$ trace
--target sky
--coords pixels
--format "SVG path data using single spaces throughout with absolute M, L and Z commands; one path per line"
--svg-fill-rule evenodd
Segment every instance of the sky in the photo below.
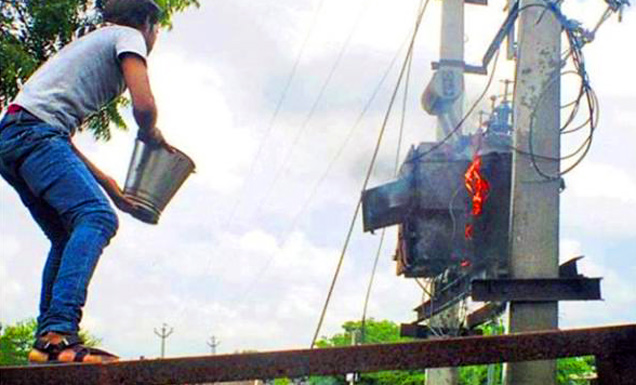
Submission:
M 326 297 L 405 50 L 404 43 L 410 36 L 420 1 L 360 0 L 201 0 L 201 7 L 174 16 L 174 29 L 162 32 L 147 64 L 159 112 L 158 124 L 167 140 L 193 158 L 198 167 L 165 210 L 157 226 L 145 225 L 122 212 L 120 230 L 102 256 L 91 284 L 82 326 L 103 340 L 103 346 L 126 358 L 159 356 L 161 342 L 154 332 L 165 323 L 174 330 L 167 342 L 167 356 L 208 355 L 211 336 L 220 342 L 217 353 L 251 350 L 274 350 L 309 347 Z M 636 35 L 636 10 L 628 7 L 620 24 L 614 16 L 600 28 L 595 40 L 584 48 L 587 70 L 600 102 L 600 119 L 589 156 L 573 171 L 565 176 L 566 189 L 561 195 L 560 260 L 585 255 L 578 268 L 589 277 L 602 277 L 603 301 L 560 303 L 559 326 L 566 328 L 633 322 L 636 318 L 636 266 L 630 258 L 636 247 L 636 129 L 635 52 L 623 43 Z M 9 186 L 0 182 L 0 323 L 13 323 L 37 315 L 40 276 L 49 244 Z M 345 321 L 360 319 L 380 234 L 363 234 L 359 218 L 320 335 L 333 335 Z M 440 0 L 431 0 L 415 45 L 401 158 L 409 147 L 434 138 L 435 119 L 421 110 L 419 97 L 432 75 L 429 62 L 439 59 Z M 367 316 L 401 323 L 414 322 L 422 294 L 415 282 L 395 275 L 395 228 L 390 228 L 381 252 Z M 76 136 L 76 144 L 101 168 L 124 185 L 136 128 L 130 110 L 123 112 L 131 130 L 114 132 L 111 142 L 94 142 L 89 133 Z M 466 62 L 477 63 L 505 17 L 502 0 L 496 0 L 487 7 L 466 5 Z M 392 181 L 398 143 L 399 113 L 390 118 L 370 187 Z M 604 10 L 604 1 L 570 0 L 564 4 L 565 14 L 592 28 Z M 466 106 L 472 103 L 486 85 L 486 76 L 466 76 Z M 513 78 L 513 65 L 502 58 L 488 96 L 504 92 L 499 79 Z M 580 143 L 581 137 L 564 138 L 564 150 Z M 564 82 L 563 99 L 575 92 L 571 82 Z

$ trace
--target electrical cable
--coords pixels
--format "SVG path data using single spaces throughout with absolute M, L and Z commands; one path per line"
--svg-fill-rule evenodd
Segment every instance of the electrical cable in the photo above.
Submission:
M 588 153 L 591 147 L 594 132 L 598 124 L 599 114 L 599 104 L 597 96 L 590 85 L 585 66 L 582 50 L 583 46 L 593 40 L 595 34 L 599 28 L 609 17 L 609 9 L 605 12 L 591 33 L 583 30 L 577 22 L 569 20 L 560 11 L 558 3 L 546 2 L 546 4 L 529 4 L 519 9 L 520 13 L 532 7 L 544 8 L 544 11 L 537 22 L 538 24 L 546 11 L 551 11 L 565 30 L 569 48 L 563 55 L 562 66 L 571 56 L 575 71 L 558 72 L 549 79 L 543 89 L 530 115 L 528 152 L 512 146 L 509 147 L 517 153 L 530 156 L 533 167 L 537 173 L 547 180 L 554 180 L 571 171 L 579 165 Z M 569 73 L 576 73 L 581 79 L 581 86 L 577 98 L 560 109 L 572 106 L 572 110 L 560 130 L 562 135 L 577 132 L 588 124 L 590 131 L 587 137 L 577 149 L 568 155 L 556 157 L 537 154 L 534 150 L 533 140 L 534 126 L 536 112 L 547 92 L 554 82 Z M 573 158 L 581 154 L 569 167 L 555 175 L 550 175 L 539 167 L 537 159 L 549 161 L 560 161 Z M 578 115 L 583 95 L 587 104 L 588 116 L 584 122 L 572 129 L 567 129 L 575 120 Z
M 257 207 L 255 216 L 258 217 L 268 200 L 281 176 L 286 173 L 289 163 L 298 144 L 303 134 L 306 130 L 316 111 L 318 106 L 322 100 L 325 92 L 329 85 L 346 51 L 350 44 L 352 38 L 360 23 L 365 12 L 368 8 L 368 1 L 365 1 L 345 41 L 342 45 L 338 54 L 329 71 L 327 76 L 323 82 L 316 98 L 304 120 L 301 126 L 297 131 L 292 143 L 272 181 L 266 191 L 263 198 Z
M 331 159 L 322 175 L 314 185 L 309 195 L 302 205 L 300 210 L 294 217 L 288 230 L 286 231 L 287 235 L 283 236 L 283 240 L 282 244 L 285 244 L 291 233 L 297 226 L 303 214 L 309 207 L 315 196 L 335 165 L 336 162 L 344 152 L 347 146 L 356 130 L 360 125 L 376 98 L 394 66 L 408 40 L 408 37 L 396 52 L 380 80 L 374 89 L 371 95 L 358 116 L 355 122 L 351 127 L 345 139 Z M 263 277 L 265 272 L 273 262 L 274 256 L 271 256 L 268 260 L 265 265 L 260 271 L 256 279 L 251 281 L 250 286 L 245 290 L 245 294 L 239 297 L 241 302 L 249 293 L 258 281 Z
M 238 208 L 245 196 L 247 189 L 248 182 L 252 177 L 259 159 L 276 122 L 278 116 L 285 101 L 294 78 L 295 78 L 298 68 L 300 62 L 310 37 L 317 23 L 318 17 L 326 0 L 320 0 L 320 1 L 315 11 L 309 28 L 304 38 L 291 70 L 288 76 L 282 93 L 278 101 L 274 111 L 263 136 L 261 140 L 256 154 L 253 158 L 247 176 L 244 181 L 241 191 L 238 196 L 231 209 L 227 220 L 222 228 L 229 229 L 233 221 Z M 205 274 L 209 271 L 212 264 L 212 259 L 211 255 L 208 259 L 206 268 L 204 270 Z M 175 319 L 180 319 L 187 312 L 184 307 L 178 314 L 180 315 Z
M 442 140 L 438 142 L 426 151 L 406 161 L 414 163 L 419 160 L 438 149 L 443 145 L 461 129 L 464 123 L 484 97 L 488 91 L 491 85 L 495 75 L 497 67 L 499 57 L 500 53 L 500 48 L 499 46 L 495 57 L 491 74 L 483 91 L 480 95 L 471 106 L 468 111 L 462 118 L 458 123 Z
M 240 202 L 244 199 L 247 189 L 248 182 L 252 177 L 255 171 L 258 162 L 268 140 L 272 132 L 279 114 L 289 92 L 292 82 L 296 75 L 298 67 L 305 50 L 310 37 L 317 23 L 318 17 L 324 4 L 325 0 L 321 0 L 317 7 L 308 30 L 301 45 L 300 49 L 296 57 L 291 71 L 288 76 L 282 93 L 277 103 L 274 111 L 259 145 L 256 155 L 254 156 L 240 194 L 231 209 L 225 228 L 229 228 L 237 211 Z
M 413 51 L 411 51 L 408 57 L 408 66 L 405 83 L 400 124 L 398 137 L 396 154 L 394 175 L 397 176 L 398 174 L 400 163 L 400 155 L 402 143 L 406 112 L 406 108 L 408 97 L 408 91 L 412 67 Z M 368 305 L 373 284 L 382 247 L 386 232 L 386 228 L 383 227 L 373 266 L 364 302 L 361 323 L 361 341 L 364 345 L 366 330 L 366 320 Z
M 383 244 L 386 233 L 386 228 L 383 228 L 381 234 L 379 243 L 375 257 L 373 266 L 369 282 L 366 293 L 363 307 L 363 311 L 361 321 L 361 343 L 364 344 L 365 343 L 366 329 L 366 318 L 369 300 L 374 279 L 376 273 L 377 267 Z
M 425 13 L 429 0 L 427 0 L 418 16 L 413 35 L 403 64 L 398 79 L 397 84 L 392 94 L 387 111 L 385 115 L 371 161 L 362 188 L 363 192 L 366 188 L 371 176 L 391 111 L 394 103 L 408 63 L 408 58 L 412 52 L 415 41 L 421 22 L 422 18 Z M 336 283 L 348 246 L 362 202 L 361 198 L 359 198 L 354 213 L 343 247 L 328 293 L 325 303 L 321 312 L 320 318 L 311 343 L 310 348 L 314 348 L 317 339 Z
M 423 293 L 424 293 L 430 297 L 428 298 L 432 298 L 433 296 L 430 290 L 425 287 L 423 283 L 421 282 L 416 278 L 414 280 L 423 291 Z
M 586 41 L 578 38 L 575 31 L 578 26 L 565 18 L 557 7 L 553 5 L 543 6 L 552 11 L 564 28 L 570 49 L 565 58 L 571 58 L 576 72 L 581 77 L 581 87 L 578 97 L 575 101 L 573 109 L 565 124 L 561 129 L 562 134 L 575 132 L 589 124 L 590 133 L 577 150 L 567 156 L 555 158 L 555 157 L 540 156 L 535 153 L 533 139 L 535 116 L 539 106 L 554 82 L 562 77 L 563 73 L 557 73 L 546 83 L 530 115 L 528 146 L 530 159 L 533 167 L 537 173 L 547 180 L 557 180 L 578 166 L 587 155 L 591 147 L 594 132 L 598 123 L 598 100 L 595 93 L 589 83 L 589 79 L 585 69 L 584 57 L 581 50 Z M 542 159 L 552 161 L 559 161 L 577 156 L 581 151 L 582 153 L 570 166 L 555 175 L 551 175 L 540 168 L 536 159 Z M 584 123 L 570 130 L 565 129 L 575 118 L 579 110 L 580 101 L 585 94 L 589 114 Z M 607 19 L 607 11 L 596 26 L 595 31 L 599 28 L 603 21 Z

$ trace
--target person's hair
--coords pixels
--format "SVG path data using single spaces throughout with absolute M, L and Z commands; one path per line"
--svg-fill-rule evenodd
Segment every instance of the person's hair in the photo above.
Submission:
M 120 25 L 136 28 L 142 28 L 145 24 L 147 20 L 152 25 L 157 24 L 160 18 L 162 11 L 160 7 L 152 0 L 108 0 L 105 5 L 103 11 L 103 15 L 104 21 Z

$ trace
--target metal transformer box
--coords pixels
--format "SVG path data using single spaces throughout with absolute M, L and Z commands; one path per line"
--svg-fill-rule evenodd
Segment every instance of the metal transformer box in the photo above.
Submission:
M 481 214 L 477 217 L 471 214 L 472 197 L 466 187 L 466 173 L 475 158 L 468 151 L 460 152 L 453 146 L 439 146 L 435 143 L 422 143 L 418 148 L 412 148 L 401 168 L 398 180 L 363 192 L 363 220 L 365 232 L 395 224 L 399 225 L 398 245 L 396 254 L 397 272 L 407 277 L 435 277 L 454 266 L 470 269 L 482 269 L 486 267 L 505 268 L 508 239 L 509 202 L 510 198 L 510 152 L 491 152 L 482 156 L 482 174 L 490 186 Z

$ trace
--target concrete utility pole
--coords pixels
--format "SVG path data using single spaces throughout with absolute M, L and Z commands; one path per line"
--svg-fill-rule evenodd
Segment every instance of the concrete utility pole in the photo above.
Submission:
M 219 344 L 220 346 L 220 341 L 215 338 L 217 337 L 213 336 L 212 336 L 208 342 L 207 341 L 207 345 L 211 348 L 211 354 L 214 355 L 216 354 L 216 348 Z
M 559 173 L 560 139 L 560 44 L 561 26 L 550 11 L 542 6 L 528 6 L 532 4 L 546 4 L 542 1 L 532 0 L 520 0 L 519 44 L 514 101 L 514 147 L 521 151 L 514 152 L 513 160 L 511 204 L 511 248 L 510 265 L 512 277 L 516 279 L 535 278 L 558 278 L 559 214 L 559 192 L 560 182 L 558 177 L 550 180 L 541 175 L 533 165 L 531 156 L 527 155 L 530 151 L 529 140 L 532 139 L 532 152 L 542 157 L 535 159 L 536 165 L 545 174 L 556 177 Z M 535 303 L 521 302 L 511 302 L 509 328 L 511 333 L 539 330 L 558 328 L 558 302 Z M 556 366 L 555 361 L 538 361 L 509 364 L 506 371 L 506 383 L 513 385 L 546 385 L 555 384 Z
M 154 333 L 159 337 L 161 338 L 161 358 L 165 358 L 165 341 L 173 332 L 173 328 L 168 329 L 168 325 L 165 323 L 163 323 L 160 333 L 157 329 L 154 329 Z
M 436 140 L 441 141 L 456 127 L 463 115 L 464 71 L 463 65 L 464 59 L 464 0 L 442 0 L 442 23 L 440 57 L 440 68 L 435 75 L 443 75 L 443 83 L 447 83 L 450 77 L 453 87 L 460 95 L 450 108 L 447 113 L 438 116 L 438 121 L 436 133 Z M 426 369 L 426 385 L 456 385 L 458 381 L 458 368 L 453 368 Z M 458 307 L 454 306 L 450 311 L 431 319 L 430 326 L 451 329 L 459 325 L 458 318 L 459 314 Z
M 453 88 L 457 89 L 460 95 L 447 113 L 438 117 L 438 127 L 436 135 L 436 140 L 441 140 L 445 138 L 449 131 L 455 128 L 463 116 L 464 72 L 463 64 L 464 62 L 464 10 L 465 0 L 442 0 L 442 24 L 440 54 L 440 71 L 450 71 L 453 75 Z

